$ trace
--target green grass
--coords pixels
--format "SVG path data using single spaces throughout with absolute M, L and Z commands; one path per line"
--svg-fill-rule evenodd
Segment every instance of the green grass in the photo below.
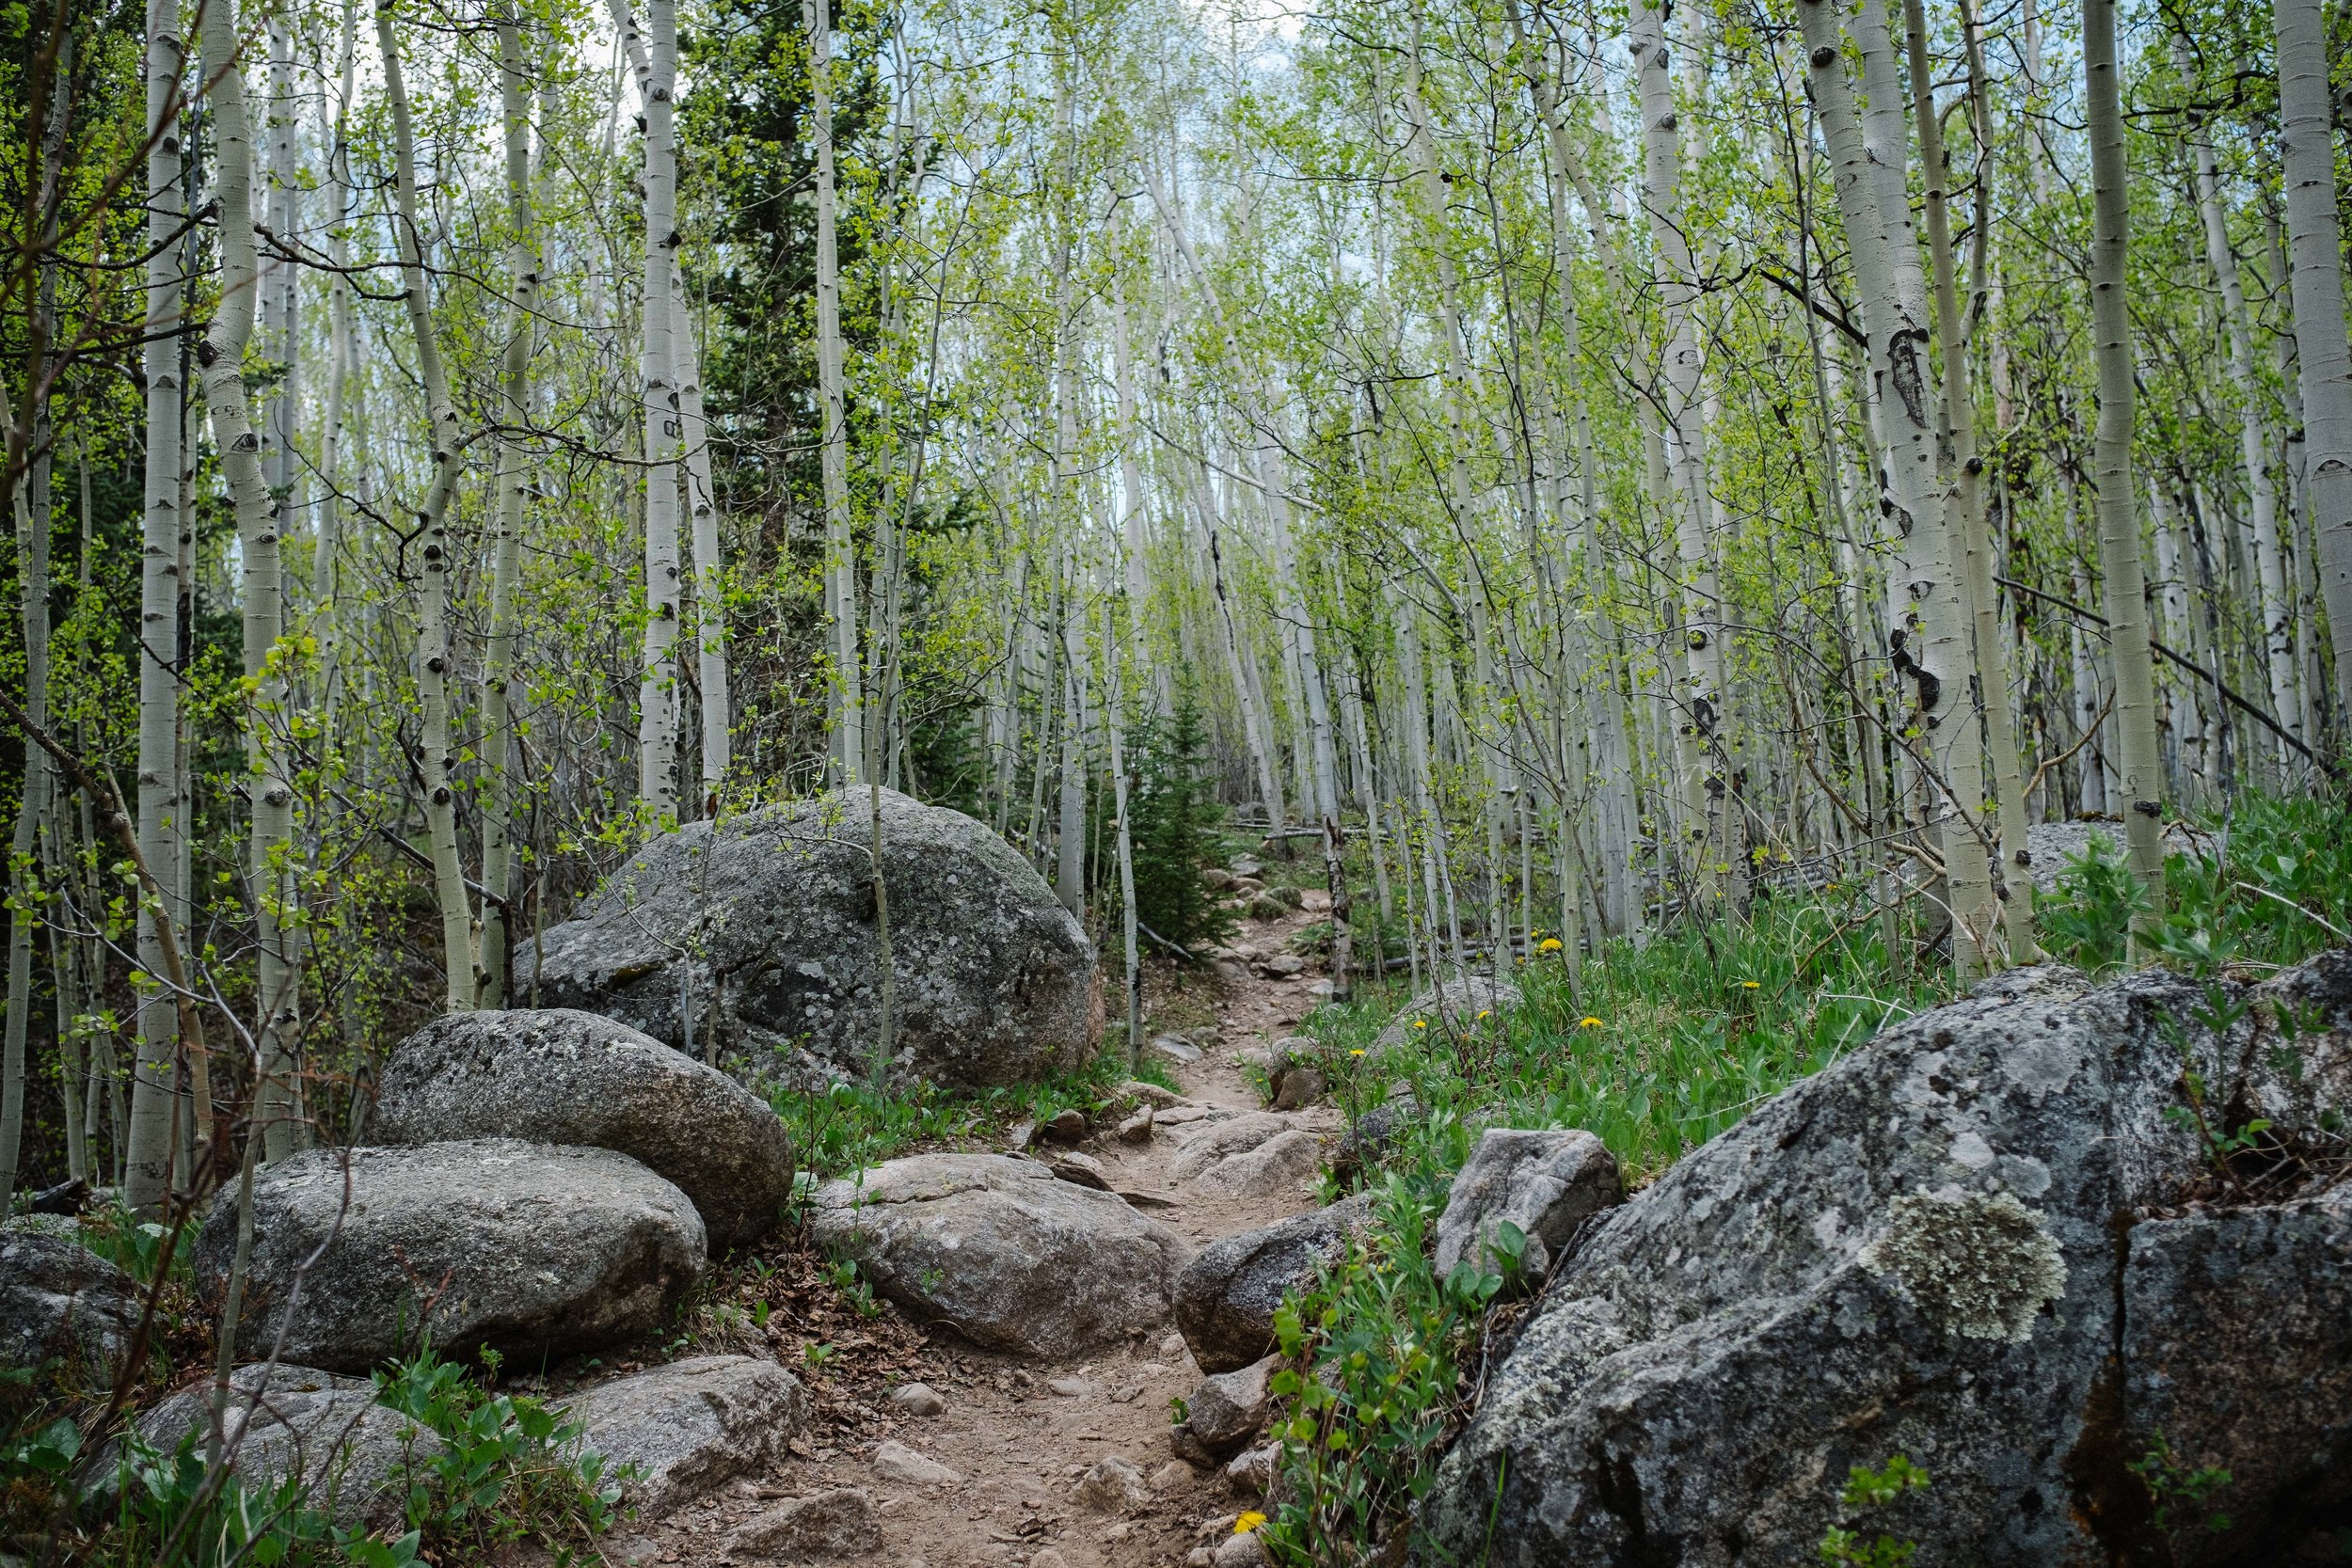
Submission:
M 1025 1119 L 1042 1121 L 1068 1109 L 1092 1110 L 1109 1103 L 1116 1086 L 1131 1077 L 1174 1088 L 1164 1064 L 1147 1053 L 1131 1074 L 1123 1049 L 1106 1049 L 1077 1071 L 1055 1075 L 1039 1083 L 974 1093 L 956 1093 L 930 1084 L 880 1087 L 844 1079 L 821 1094 L 772 1089 L 770 1099 L 789 1134 L 797 1168 L 810 1176 L 828 1177 L 846 1173 L 916 1149 L 969 1147 L 995 1142 L 1009 1128 Z

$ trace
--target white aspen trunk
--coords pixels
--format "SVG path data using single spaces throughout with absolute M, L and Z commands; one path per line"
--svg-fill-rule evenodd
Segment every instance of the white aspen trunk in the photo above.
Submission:
M 1991 886 L 2012 963 L 2028 963 L 2038 958 L 2021 768 L 2010 705 L 2010 671 L 2000 623 L 1975 430 L 1975 405 L 1948 217 L 1949 169 L 1934 99 L 1922 0 L 1905 0 L 1907 39 L 1923 169 L 1938 332 L 1944 345 L 1941 454 L 1954 476 L 1947 490 L 1947 530 L 1959 546 L 1962 587 L 1971 623 L 1973 663 L 1998 810 L 1996 853 L 1991 857 Z M 1988 958 L 2000 956 L 1989 928 L 1980 935 Z M 1972 714 L 1963 708 L 1959 721 L 1969 729 Z M 1975 744 L 1965 734 L 1955 743 L 1963 749 Z
M 2197 193 L 2208 260 L 2220 291 L 2233 382 L 2238 397 L 2240 450 L 2249 493 L 2251 544 L 2260 594 L 2259 606 L 2266 675 L 2272 709 L 2280 723 L 2298 741 L 2303 739 L 2305 723 L 2291 597 L 2280 535 L 2276 489 L 2268 459 L 2269 442 L 2261 413 L 2261 390 L 2254 370 L 2252 326 L 2220 197 L 2217 159 L 2210 138 L 2199 123 L 2191 133 Z M 2280 741 L 2273 749 L 2281 778 L 2294 769 L 2296 755 Z M 2185 40 L 2175 37 L 2175 56 L 2185 71 L 2187 52 Z
M 300 406 L 300 359 L 298 328 L 299 268 L 273 257 L 262 263 L 262 286 L 265 353 L 284 368 L 266 407 L 263 467 L 278 517 L 277 531 L 281 539 L 290 534 L 302 510 L 302 477 L 294 436 Z M 269 184 L 264 219 L 279 248 L 291 246 L 299 226 L 297 159 L 297 117 L 300 101 L 294 93 L 292 17 L 281 7 L 267 22 L 270 77 L 268 129 Z
M 841 783 L 858 783 L 865 754 L 863 697 L 854 542 L 848 487 L 848 437 L 845 421 L 835 207 L 836 175 L 831 75 L 831 34 L 828 0 L 803 0 L 803 15 L 811 40 L 812 124 L 816 144 L 817 280 L 816 294 L 821 429 L 820 463 L 825 511 L 825 573 L 835 713 L 834 755 Z
M 1668 329 L 1660 402 L 1669 478 L 1656 492 L 1673 528 L 1681 564 L 1683 671 L 1677 725 L 1682 798 L 1695 887 L 1709 905 L 1720 893 L 1718 866 L 1724 863 L 1723 820 L 1726 784 L 1720 757 L 1724 681 L 1720 632 L 1721 595 L 1708 537 L 1708 467 L 1700 388 L 1703 364 L 1696 320 L 1696 282 L 1680 190 L 1680 150 L 1662 11 L 1646 0 L 1636 0 L 1629 14 L 1629 45 L 1637 68 L 1644 153 L 1643 199 L 1660 271 L 1659 287 Z
M 1122 672 L 1114 610 L 1106 606 L 1104 641 L 1107 689 L 1104 709 L 1116 817 L 1116 847 L 1121 911 L 1124 1015 L 1128 1062 L 1131 1072 L 1137 1064 L 1142 1044 L 1143 990 L 1138 947 L 1138 915 L 1136 911 L 1128 790 L 1124 748 Z
M 1928 335 L 1920 313 L 1925 294 L 1905 204 L 1898 214 L 1881 200 L 1886 182 L 1866 146 L 1841 53 L 1836 20 L 1824 0 L 1799 0 L 1810 78 L 1836 170 L 1837 200 L 1849 240 L 1870 351 L 1870 365 L 1892 521 L 1912 545 L 1905 557 L 1916 562 L 1907 591 L 1919 650 L 1897 660 L 1916 680 L 1918 717 L 1927 765 L 1925 822 L 1943 855 L 1951 908 L 1954 970 L 1963 981 L 1978 973 L 1994 924 L 1990 861 L 1978 820 L 1983 805 L 1982 750 L 1966 692 L 1972 665 L 1966 596 L 1954 562 L 1947 495 L 1939 481 L 1935 433 L 1928 404 Z M 1874 56 L 1886 55 L 1883 72 L 1892 81 L 1891 43 L 1883 15 L 1866 4 L 1854 24 L 1868 80 Z
M 2090 632 L 2078 621 L 2069 624 L 2075 733 L 2078 738 L 2089 737 L 2076 753 L 2078 784 L 2075 804 L 2076 816 L 2094 818 L 2107 813 L 2104 737 L 2095 735 L 2104 705 Z M 2090 598 L 2090 578 L 2079 567 L 2072 577 L 2071 596 L 2079 605 Z
M 352 288 L 342 269 L 349 265 L 350 172 L 347 121 L 355 91 L 358 0 L 344 0 L 338 55 L 339 84 L 326 181 L 333 217 L 327 236 L 329 309 L 328 388 L 320 438 L 320 473 L 323 494 L 315 526 L 312 570 L 315 609 L 312 622 L 317 646 L 317 691 L 326 750 L 335 747 L 344 650 L 344 620 L 341 608 L 344 425 L 354 366 L 356 322 Z
M 483 746 L 489 777 L 483 815 L 483 882 L 482 934 L 473 1005 L 489 1009 L 504 1007 L 509 974 L 508 950 L 512 938 L 509 900 L 513 892 L 513 836 L 520 788 L 511 698 L 516 640 L 515 604 L 525 504 L 532 483 L 522 429 L 530 420 L 531 398 L 528 379 L 539 278 L 531 184 L 529 84 L 517 8 L 506 4 L 496 14 L 509 236 L 508 286 L 513 301 L 501 364 L 501 422 L 512 429 L 498 439 L 493 494 L 493 553 L 488 626 L 485 644 Z
M 1151 668 L 1145 625 L 1150 590 L 1146 535 L 1147 520 L 1137 434 L 1137 405 L 1134 383 L 1129 322 L 1123 287 L 1124 268 L 1113 271 L 1111 309 L 1120 480 L 1120 504 L 1118 530 L 1121 544 L 1130 661 L 1138 672 Z
M 41 919 L 26 872 L 45 857 L 55 792 L 53 767 L 47 752 L 28 741 L 24 746 L 24 789 L 14 815 L 8 881 L 10 898 L 5 1043 L 0 1045 L 0 1213 L 11 1209 L 19 1171 L 24 1107 L 28 1029 L 34 1000 L 32 986 L 32 932 Z M 33 440 L 28 446 L 29 462 L 10 487 L 24 661 L 24 709 L 33 723 L 46 728 L 49 650 L 49 533 L 47 422 L 45 408 L 32 411 Z M 13 433 L 14 409 L 0 406 L 0 415 Z
M 1063 660 L 1063 718 L 1057 824 L 1057 854 L 1056 888 L 1060 903 L 1083 923 L 1086 910 L 1085 878 L 1087 837 L 1085 685 L 1084 626 L 1066 614 L 1062 628 Z
M 180 285 L 178 246 L 171 243 L 182 218 L 179 120 L 186 50 L 177 0 L 150 0 L 147 12 L 146 105 L 148 245 L 144 333 L 146 400 L 144 498 L 142 517 L 137 786 L 139 848 L 170 900 L 177 896 L 177 844 L 183 829 L 177 780 L 178 689 L 176 672 L 180 593 L 178 494 L 181 461 Z M 126 1204 L 137 1213 L 151 1213 L 162 1199 L 169 1173 L 170 1072 L 178 1031 L 172 999 L 151 989 L 138 992 L 135 1024 L 137 1039 L 129 1114 L 120 1152 Z M 173 909 L 141 898 L 137 927 L 138 967 L 151 976 L 165 972 L 157 922 L 174 919 Z
M 292 855 L 293 793 L 276 727 L 288 718 L 288 682 L 275 657 L 284 626 L 278 509 L 262 463 L 262 440 L 252 425 L 243 371 L 261 284 L 251 200 L 253 162 L 232 0 L 216 0 L 205 12 L 202 40 L 208 103 L 217 139 L 221 293 L 213 322 L 199 355 L 215 439 L 236 520 L 242 563 L 243 666 L 248 688 L 245 745 L 250 813 L 246 878 L 255 915 L 258 952 L 257 1030 L 262 1063 L 255 1115 L 271 1160 L 282 1159 L 295 1148 L 294 1041 L 298 1038 L 296 978 Z
M 2316 549 L 2322 594 L 2334 648 L 2334 709 L 2340 729 L 2352 710 L 2352 340 L 2347 339 L 2328 49 L 2321 0 L 2274 0 L 2284 191 L 2292 271 L 2295 331 L 2305 440 L 2303 487 Z
M 377 10 L 375 27 L 394 130 L 396 225 L 405 296 L 429 416 L 434 479 L 418 518 L 421 540 L 416 672 L 421 715 L 419 766 L 444 954 L 446 1007 L 453 1011 L 469 1009 L 477 982 L 472 918 L 459 854 L 450 772 L 453 750 L 450 693 L 451 643 L 449 615 L 453 564 L 447 516 L 462 469 L 462 443 L 433 324 L 418 206 L 413 128 L 392 18 L 388 9 Z
M 639 807 L 654 831 L 665 831 L 678 820 L 678 698 L 675 647 L 680 617 L 680 570 L 677 524 L 679 406 L 674 366 L 675 205 L 675 0 L 647 0 L 644 63 L 637 71 L 644 123 L 643 177 L 644 236 L 642 276 L 641 385 L 643 389 L 645 469 L 644 573 L 647 600 L 639 701 Z
M 2163 785 L 2131 449 L 2137 403 L 2126 291 L 2129 214 L 2114 0 L 2084 0 L 2084 55 L 2094 201 L 2094 228 L 2090 258 L 2094 347 L 2099 398 L 2095 450 L 2102 582 L 2116 693 L 2117 760 L 2132 872 L 2148 895 L 2147 924 L 2162 920 L 2166 903 L 2162 821 Z
M 724 568 L 720 515 L 716 503 L 702 387 L 701 355 L 684 306 L 683 289 L 673 282 L 676 306 L 674 341 L 679 372 L 679 399 L 695 594 L 695 627 L 700 711 L 702 811 L 706 817 L 716 816 L 720 793 L 732 761 L 732 705 L 726 648 Z

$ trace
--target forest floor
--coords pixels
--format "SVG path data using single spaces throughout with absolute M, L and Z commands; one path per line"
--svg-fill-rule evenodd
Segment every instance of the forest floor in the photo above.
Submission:
M 1171 1455 L 1169 1401 L 1191 1395 L 1202 1374 L 1170 1323 L 1136 1330 L 1126 1347 L 1061 1364 L 981 1351 L 946 1329 L 923 1330 L 893 1311 L 845 1340 L 821 1369 L 795 1368 L 810 1382 L 815 1418 L 808 1437 L 769 1477 L 744 1480 L 673 1514 L 623 1527 L 605 1547 L 611 1561 L 682 1565 L 814 1561 L 800 1555 L 733 1554 L 728 1537 L 780 1500 L 853 1487 L 871 1497 L 884 1544 L 875 1551 L 824 1560 L 871 1561 L 896 1568 L 1107 1568 L 1184 1561 L 1192 1548 L 1222 1540 L 1256 1497 L 1232 1491 L 1220 1471 L 1200 1470 Z M 1188 978 L 1181 992 L 1152 996 L 1155 1031 L 1180 1030 L 1204 1050 L 1197 1062 L 1165 1061 L 1184 1102 L 1158 1112 L 1150 1142 L 1128 1146 L 1104 1129 L 1084 1146 L 1118 1189 L 1165 1200 L 1143 1212 L 1179 1232 L 1193 1248 L 1316 1207 L 1311 1184 L 1235 1197 L 1168 1180 L 1167 1169 L 1190 1124 L 1265 1109 L 1236 1053 L 1287 1035 L 1317 1004 L 1314 971 L 1279 980 L 1227 965 L 1224 978 Z M 1279 921 L 1250 921 L 1232 941 L 1235 952 L 1275 955 L 1296 931 L 1328 915 L 1327 896 L 1311 892 L 1303 908 Z M 1129 1461 L 1144 1477 L 1144 1490 L 1115 1510 L 1090 1505 L 1078 1495 L 1085 1471 L 1113 1456 Z M 877 1450 L 892 1440 L 953 1473 L 953 1481 L 913 1483 L 876 1467 Z M 946 1402 L 938 1416 L 908 1417 L 887 1402 L 892 1389 L 918 1381 Z M 1340 1132 L 1340 1114 L 1325 1105 L 1289 1116 L 1296 1126 L 1327 1135 Z

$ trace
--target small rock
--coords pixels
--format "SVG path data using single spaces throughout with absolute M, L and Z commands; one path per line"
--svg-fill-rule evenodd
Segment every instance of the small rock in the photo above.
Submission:
M 1303 1109 L 1322 1097 L 1328 1087 L 1325 1074 L 1317 1069 L 1295 1065 L 1282 1071 L 1275 1082 L 1273 1105 L 1275 1110 L 1286 1112 Z
M 1248 1366 L 1205 1378 L 1186 1402 L 1187 1419 L 1171 1430 L 1171 1441 L 1180 1456 L 1209 1464 L 1223 1461 L 1247 1446 L 1263 1425 L 1269 1410 L 1269 1379 L 1283 1363 L 1279 1354 L 1270 1354 Z
M 1215 1548 L 1204 1545 L 1191 1549 L 1186 1558 L 1186 1568 L 1214 1568 L 1215 1557 Z
M 1212 965 L 1217 979 L 1229 984 L 1245 984 L 1250 979 L 1249 972 L 1240 964 L 1220 958 Z M 1178 1056 L 1179 1061 L 1196 1060 L 1197 1056 L 1191 1057 Z
M 1108 1456 L 1089 1467 L 1080 1477 L 1076 1490 L 1077 1501 L 1083 1506 L 1102 1513 L 1119 1513 L 1150 1505 L 1151 1492 L 1138 1466 L 1123 1457 Z
M 1237 876 L 1232 888 L 1235 894 L 1253 896 L 1264 892 L 1266 886 L 1257 875 Z
M 726 1552 L 739 1557 L 786 1557 L 800 1559 L 863 1555 L 879 1549 L 883 1540 L 869 1494 L 860 1489 L 840 1488 L 787 1500 L 740 1525 L 727 1538 Z
M 1261 966 L 1262 972 L 1269 977 L 1286 978 L 1301 974 L 1306 968 L 1306 960 L 1297 955 L 1285 953 L 1271 958 Z
M 1050 1379 L 1047 1386 L 1050 1392 L 1062 1398 L 1086 1399 L 1096 1397 L 1099 1393 L 1099 1386 L 1089 1380 L 1076 1376 L 1063 1376 Z
M 1244 856 L 1233 861 L 1229 868 L 1235 878 L 1254 878 L 1262 876 L 1264 868 L 1261 861 L 1253 857 Z
M 1087 1136 L 1088 1125 L 1084 1113 L 1074 1109 L 1068 1109 L 1057 1114 L 1039 1128 L 1037 1135 L 1040 1139 L 1067 1145 L 1079 1143 Z
M 1271 893 L 1261 892 L 1251 896 L 1246 910 L 1250 918 L 1261 922 L 1281 920 L 1291 911 L 1289 906 Z
M 1339 1252 L 1349 1237 L 1369 1223 L 1371 1198 L 1361 1194 L 1338 1204 L 1263 1228 L 1224 1238 L 1205 1248 L 1179 1273 L 1176 1288 L 1176 1322 L 1198 1364 L 1206 1371 L 1220 1372 L 1245 1368 L 1274 1349 L 1273 1315 L 1286 1293 L 1311 1282 L 1317 1269 Z
M 1230 1486 L 1236 1492 L 1254 1497 L 1263 1497 L 1271 1487 L 1279 1462 L 1279 1447 L 1273 1444 L 1266 1444 L 1243 1450 L 1228 1463 L 1223 1473 Z
M 926 1418 L 940 1415 L 946 1409 L 946 1402 L 941 1395 L 926 1384 L 916 1382 L 900 1386 L 888 1396 L 888 1402 L 898 1411 L 910 1417 Z
M 1499 1227 L 1508 1221 L 1527 1237 L 1521 1265 L 1525 1277 L 1541 1282 L 1553 1257 L 1588 1217 L 1621 1201 L 1622 1184 L 1616 1162 L 1603 1143 L 1590 1132 L 1568 1130 L 1487 1129 L 1454 1181 L 1449 1201 L 1438 1226 L 1433 1265 L 1440 1278 L 1465 1259 L 1484 1270 L 1496 1266 L 1489 1254 Z
M 1139 1101 L 1153 1108 L 1166 1109 L 1184 1103 L 1184 1096 L 1158 1085 L 1139 1080 L 1127 1080 L 1112 1090 L 1115 1098 Z
M 646 1515 L 663 1513 L 735 1477 L 766 1472 L 808 1425 L 808 1403 L 801 1383 L 770 1359 L 723 1354 L 672 1362 L 591 1387 L 568 1400 L 568 1417 L 582 1424 L 584 1443 L 605 1456 L 610 1467 L 633 1465 L 640 1474 L 627 1485 L 627 1496 Z
M 1046 1546 L 1039 1549 L 1029 1560 L 1028 1568 L 1070 1568 L 1066 1559 L 1056 1547 Z
M 1199 1472 L 1194 1465 L 1182 1459 L 1171 1459 L 1161 1465 L 1151 1474 L 1150 1484 L 1155 1492 L 1168 1492 L 1191 1486 L 1199 1479 Z
M 1025 1119 L 1009 1128 L 1007 1135 L 1007 1147 L 1016 1154 L 1026 1152 L 1035 1140 L 1037 1132 L 1036 1122 Z
M 608 1557 L 632 1568 L 652 1560 L 658 1551 L 656 1544 L 642 1534 L 623 1539 L 607 1549 Z
M 1162 1361 L 1179 1366 L 1190 1358 L 1187 1343 L 1183 1334 L 1179 1332 L 1172 1332 L 1164 1336 L 1158 1344 L 1157 1353 Z
M 1111 1191 L 1106 1170 L 1097 1159 L 1082 1153 L 1071 1152 L 1055 1157 L 1048 1163 L 1058 1179 L 1101 1191 Z
M 1133 1145 L 1148 1144 L 1152 1139 L 1154 1122 L 1154 1107 L 1147 1103 L 1136 1113 L 1119 1124 L 1116 1136 L 1122 1142 Z
M 878 1446 L 873 1456 L 872 1466 L 876 1474 L 885 1480 L 924 1486 L 956 1484 L 964 1480 L 961 1473 L 895 1440 L 886 1439 Z
M 1231 890 L 1236 879 L 1234 874 L 1227 869 L 1211 867 L 1203 870 L 1200 875 L 1202 883 L 1214 890 L 1222 891 Z
M 1202 1056 L 1202 1051 L 1186 1037 L 1179 1035 L 1161 1035 L 1151 1038 L 1149 1048 L 1162 1055 L 1181 1063 L 1198 1062 Z M 1223 960 L 1217 960 L 1216 966 L 1221 976 L 1228 968 L 1235 967 Z
M 1143 1393 L 1143 1385 L 1136 1384 L 1114 1389 L 1108 1396 L 1111 1402 L 1117 1404 L 1130 1404 Z
M 1319 1000 L 1329 1000 L 1336 992 L 1336 987 L 1333 981 L 1327 979 L 1318 979 L 1311 984 L 1308 989 L 1310 995 Z
M 1212 1560 L 1214 1568 L 1266 1568 L 1268 1557 L 1255 1531 L 1231 1536 L 1216 1546 Z
M 1306 901 L 1305 891 L 1295 886 L 1283 885 L 1268 888 L 1268 895 L 1293 911 L 1302 909 Z

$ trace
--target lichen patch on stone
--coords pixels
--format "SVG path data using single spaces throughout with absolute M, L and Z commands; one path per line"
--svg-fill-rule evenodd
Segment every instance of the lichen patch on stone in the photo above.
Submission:
M 1892 1280 L 1928 1316 L 1963 1337 L 2022 1343 L 2030 1338 L 2035 1318 L 2046 1303 L 2063 1297 L 2067 1271 L 2059 1247 L 2043 1228 L 2041 1215 L 2006 1192 L 1988 1196 L 1947 1189 L 1943 1192 L 1906 1194 L 1891 1202 L 1887 1228 L 1858 1255 L 1863 1266 Z

